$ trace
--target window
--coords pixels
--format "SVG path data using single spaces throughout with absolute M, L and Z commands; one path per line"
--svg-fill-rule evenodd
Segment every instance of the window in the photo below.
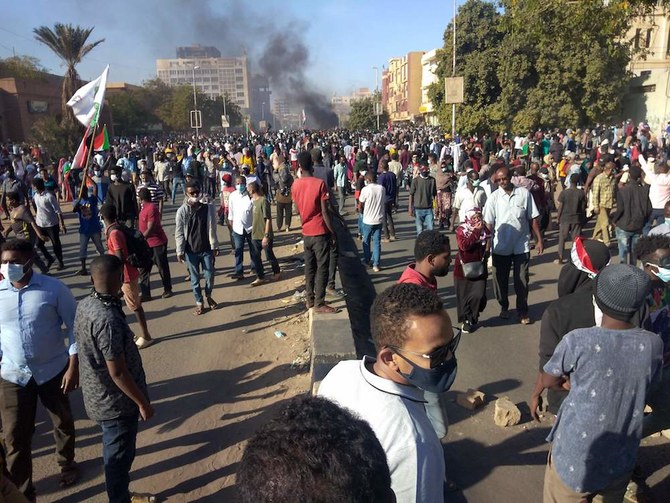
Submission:
M 636 86 L 630 88 L 630 92 L 638 94 L 655 92 L 656 90 L 656 85 L 654 84 L 650 84 L 652 85 Z
M 651 27 L 650 29 L 647 29 L 646 33 L 645 48 L 650 48 L 651 44 L 652 31 Z
M 635 49 L 639 49 L 640 48 L 641 30 L 640 28 L 637 28 L 635 33 L 634 40 L 634 45 Z

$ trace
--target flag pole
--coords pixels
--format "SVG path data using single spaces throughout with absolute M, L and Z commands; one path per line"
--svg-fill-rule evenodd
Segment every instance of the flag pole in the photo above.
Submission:
M 91 134 L 91 139 L 89 147 L 87 153 L 85 162 L 83 166 L 83 170 L 82 183 L 80 189 L 79 198 L 81 199 L 83 197 L 86 184 L 86 180 L 88 175 L 88 166 L 93 148 L 94 148 L 95 135 L 96 131 L 98 125 L 97 120 L 93 127 L 93 130 Z

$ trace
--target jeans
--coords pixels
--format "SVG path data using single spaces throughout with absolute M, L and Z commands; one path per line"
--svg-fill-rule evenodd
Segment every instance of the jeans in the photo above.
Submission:
M 276 257 L 273 250 L 273 239 L 268 239 L 268 247 L 264 248 L 266 260 L 270 263 L 273 273 L 274 274 L 280 274 L 280 268 Z M 252 240 L 254 245 L 256 248 L 259 255 L 263 249 L 262 240 Z
M 414 208 L 416 230 L 418 235 L 424 230 L 433 230 L 433 210 L 430 208 L 426 209 Z
M 381 238 L 382 224 L 371 225 L 363 223 L 363 238 L 362 245 L 365 264 L 369 264 L 371 259 L 374 267 L 379 267 L 381 248 Z M 370 241 L 372 237 L 372 244 L 373 242 L 372 251 L 370 248 Z
M 623 230 L 617 227 L 615 231 L 618 244 L 618 249 L 619 263 L 625 263 L 626 255 L 628 255 L 628 263 L 632 265 L 636 265 L 637 258 L 634 251 L 635 246 L 638 240 L 642 235 L 641 230 L 640 232 L 628 231 Z
M 59 225 L 48 227 L 40 227 L 41 232 L 48 236 L 52 244 L 54 253 L 60 264 L 63 262 L 62 245 L 60 240 Z M 50 261 L 50 255 L 46 249 L 44 242 L 38 239 L 37 244 L 47 260 Z
M 67 366 L 61 372 L 51 379 L 40 385 L 32 378 L 25 387 L 0 378 L 0 408 L 6 451 L 6 466 L 12 480 L 23 494 L 29 499 L 34 499 L 35 491 L 32 480 L 32 439 L 35 428 L 35 420 L 38 398 L 46 409 L 53 425 L 53 433 L 56 445 L 57 462 L 62 467 L 74 465 L 75 451 L 75 428 L 68 395 L 64 395 L 60 387 Z
M 181 187 L 182 192 L 185 196 L 185 182 L 184 178 L 180 178 L 176 177 L 173 179 L 172 190 L 171 199 L 173 204 L 175 203 L 177 188 L 177 187 Z
M 664 223 L 664 209 L 663 208 L 659 209 L 653 209 L 643 229 L 643 235 L 648 235 L 652 227 L 661 224 L 659 223 Z
M 259 279 L 263 279 L 265 275 L 263 265 L 261 260 L 260 251 L 253 243 L 250 233 L 244 231 L 244 234 L 239 234 L 233 231 L 232 231 L 235 248 L 235 274 L 244 275 L 243 260 L 244 242 L 248 244 L 250 256 L 258 277 Z
M 516 303 L 517 313 L 520 318 L 528 315 L 528 294 L 530 253 L 510 255 L 500 255 L 492 253 L 493 273 L 493 278 L 494 294 L 502 309 L 507 310 L 509 306 L 508 291 L 509 275 L 513 265 L 514 286 L 516 297 Z
M 393 200 L 385 203 L 384 234 L 385 238 L 388 239 L 391 237 L 395 238 L 395 229 L 393 217 L 393 212 L 394 204 Z
M 79 260 L 86 260 L 87 256 L 88 242 L 92 240 L 99 255 L 103 255 L 105 252 L 102 242 L 100 232 L 92 234 L 80 234 Z
M 167 244 L 156 246 L 151 248 L 153 256 L 152 265 L 145 269 L 140 269 L 140 284 L 142 296 L 144 298 L 151 298 L 150 279 L 150 275 L 154 265 L 156 266 L 162 281 L 164 292 L 172 292 L 172 286 L 167 251 Z
M 205 296 L 210 297 L 213 289 L 214 277 L 214 258 L 213 251 L 207 251 L 198 253 L 190 252 L 185 252 L 185 258 L 189 273 L 191 285 L 194 295 L 197 304 L 203 304 L 203 298 L 200 283 L 200 271 L 201 265 L 205 281 Z
M 106 489 L 110 503 L 127 503 L 131 502 L 129 488 L 130 477 L 129 475 L 136 452 L 136 440 L 138 428 L 138 416 L 133 416 L 101 421 L 99 423 L 102 430 L 103 455 Z
M 304 236 L 305 281 L 306 291 L 306 301 L 308 307 L 319 307 L 325 305 L 325 291 L 328 280 L 331 242 L 329 235 L 322 235 L 318 236 Z
M 346 187 L 344 186 L 339 186 L 337 187 L 339 198 L 339 205 L 340 211 L 343 211 L 346 199 Z

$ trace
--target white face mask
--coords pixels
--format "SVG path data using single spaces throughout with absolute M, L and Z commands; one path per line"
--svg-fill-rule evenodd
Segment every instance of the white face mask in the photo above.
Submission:
M 115 174 L 112 174 L 110 177 L 111 181 L 116 181 L 118 178 L 119 177 Z
M 0 273 L 4 278 L 8 279 L 11 283 L 15 283 L 20 281 L 26 275 L 25 266 L 24 264 L 18 264 L 4 263 L 0 265 Z

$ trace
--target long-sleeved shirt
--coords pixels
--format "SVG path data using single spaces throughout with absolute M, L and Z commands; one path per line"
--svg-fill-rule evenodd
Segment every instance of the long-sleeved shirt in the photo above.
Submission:
M 670 198 L 670 172 L 662 173 L 655 173 L 653 163 L 648 162 L 641 154 L 638 159 L 643 170 L 644 170 L 646 182 L 650 184 L 649 193 L 649 197 L 653 209 L 663 209 L 666 203 Z
M 33 272 L 29 283 L 21 289 L 16 289 L 6 278 L 0 282 L 0 356 L 2 360 L 0 371 L 2 378 L 17 385 L 25 386 L 33 377 L 38 386 L 52 379 L 63 370 L 68 363 L 69 356 L 78 353 L 73 331 L 76 302 L 69 288 L 58 279 Z M 61 325 L 65 325 L 69 347 L 65 346 Z
M 184 254 L 189 237 L 189 221 L 194 208 L 184 202 L 177 211 L 176 218 L 175 236 L 176 246 L 176 252 L 177 256 Z M 219 245 L 216 230 L 216 224 L 217 220 L 215 206 L 211 203 L 207 203 L 208 208 L 207 219 L 207 227 L 210 246 L 212 250 L 218 249 Z
M 614 195 L 615 181 L 614 177 L 611 177 L 604 173 L 601 173 L 594 179 L 592 189 L 592 199 L 594 207 L 610 209 L 614 207 Z
M 250 196 L 247 191 L 243 194 L 238 191 L 230 193 L 228 205 L 229 204 L 228 219 L 231 223 L 233 232 L 241 235 L 245 232 L 250 233 L 252 229 L 253 215 L 253 203 Z

